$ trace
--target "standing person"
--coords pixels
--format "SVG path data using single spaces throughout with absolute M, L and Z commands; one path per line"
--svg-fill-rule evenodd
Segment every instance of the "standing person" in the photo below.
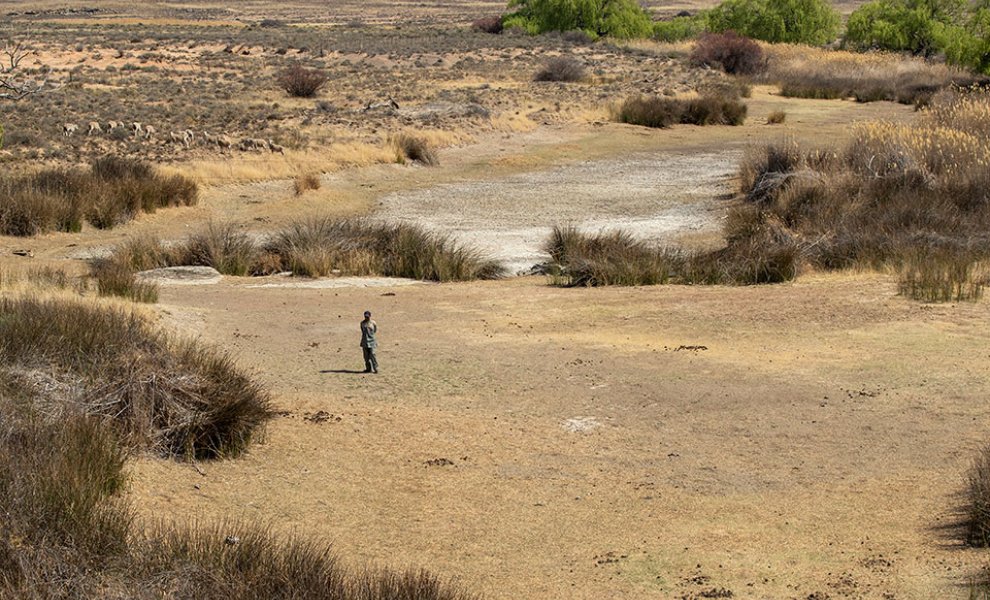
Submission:
M 378 364 L 376 355 L 377 343 L 376 335 L 377 333 L 377 326 L 376 322 L 372 320 L 370 311 L 364 311 L 364 320 L 360 323 L 361 333 L 361 341 L 360 346 L 362 347 L 365 364 L 365 373 L 378 373 Z

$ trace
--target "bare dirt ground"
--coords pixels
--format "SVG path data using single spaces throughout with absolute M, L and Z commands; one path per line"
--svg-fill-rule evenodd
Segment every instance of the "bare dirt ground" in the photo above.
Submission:
M 370 289 L 257 289 L 232 280 L 222 285 L 165 289 L 161 306 L 166 322 L 233 350 L 273 389 L 284 414 L 269 429 L 268 440 L 245 459 L 206 465 L 203 477 L 189 466 L 144 458 L 133 465 L 133 493 L 143 514 L 208 519 L 234 516 L 271 522 L 280 530 L 328 537 L 349 560 L 429 567 L 493 598 L 696 598 L 725 588 L 742 598 L 928 598 L 964 596 L 962 586 L 984 561 L 983 553 L 961 549 L 950 525 L 964 471 L 986 433 L 987 304 L 923 306 L 895 296 L 893 281 L 875 276 L 809 276 L 792 285 L 752 288 L 682 287 L 591 290 L 554 290 L 540 277 L 488 283 Z M 382 331 L 381 376 L 352 374 L 361 367 L 355 336 L 356 318 L 365 307 L 374 311 Z

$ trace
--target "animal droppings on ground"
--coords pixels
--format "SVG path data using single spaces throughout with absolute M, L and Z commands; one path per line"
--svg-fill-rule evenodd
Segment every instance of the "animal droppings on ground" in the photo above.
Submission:
M 304 416 L 304 420 L 316 424 L 320 424 L 331 421 L 336 422 L 340 422 L 343 418 L 339 415 L 334 415 L 322 410 L 314 413 L 309 413 Z
M 439 458 L 434 458 L 423 462 L 427 466 L 436 466 L 441 467 L 448 466 L 452 466 L 456 463 L 446 458 L 441 457 Z

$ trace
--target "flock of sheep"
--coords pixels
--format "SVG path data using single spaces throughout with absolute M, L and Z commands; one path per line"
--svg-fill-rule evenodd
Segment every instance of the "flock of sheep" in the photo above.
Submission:
M 253 150 L 267 150 L 273 153 L 284 154 L 284 147 L 269 140 L 254 138 L 244 138 L 235 143 L 232 139 L 225 135 L 215 135 L 208 133 L 203 133 L 202 140 L 209 145 L 214 145 L 222 150 L 236 147 L 244 151 Z M 128 124 L 118 121 L 109 121 L 104 125 L 99 122 L 90 121 L 86 132 L 87 136 L 106 134 L 110 134 L 115 131 L 128 131 L 137 139 L 153 140 L 158 132 L 153 126 L 135 122 Z M 165 139 L 168 143 L 180 144 L 188 148 L 196 141 L 196 135 L 191 129 L 180 131 L 170 131 Z M 79 133 L 80 129 L 76 123 L 65 123 L 62 127 L 62 137 L 70 137 Z

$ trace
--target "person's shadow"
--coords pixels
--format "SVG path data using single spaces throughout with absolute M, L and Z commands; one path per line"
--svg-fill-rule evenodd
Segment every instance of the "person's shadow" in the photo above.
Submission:
M 341 369 L 333 369 L 329 370 L 321 370 L 320 373 L 323 374 L 363 374 L 366 372 L 363 370 Z

